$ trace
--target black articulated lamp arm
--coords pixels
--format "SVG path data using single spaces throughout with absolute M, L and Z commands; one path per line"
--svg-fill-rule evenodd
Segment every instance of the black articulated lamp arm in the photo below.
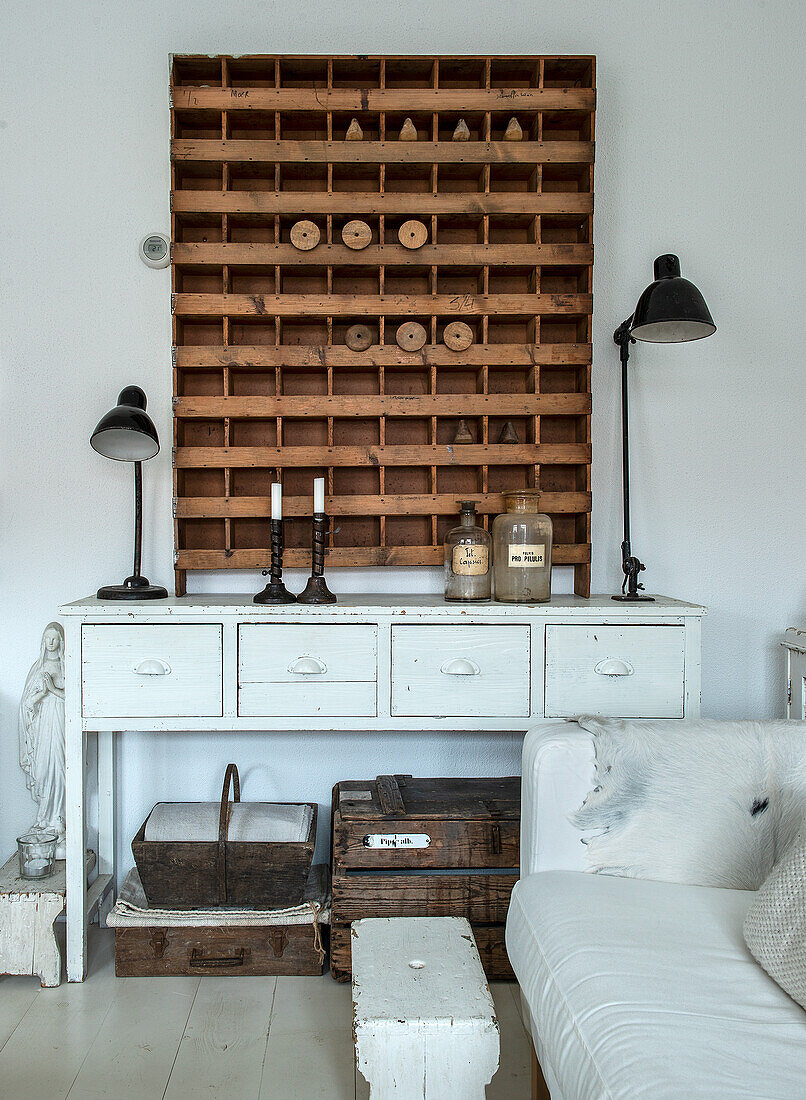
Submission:
M 638 593 L 645 587 L 638 581 L 639 573 L 645 570 L 645 565 L 631 552 L 630 519 L 629 443 L 628 368 L 630 343 L 634 341 L 631 336 L 631 328 L 632 318 L 628 318 L 614 332 L 614 342 L 619 346 L 621 365 L 622 441 L 623 526 L 622 565 L 624 576 L 621 595 L 611 597 L 615 600 L 631 601 L 650 600 L 652 598 Z
M 139 460 L 134 465 L 134 481 L 135 501 L 134 524 L 134 545 L 133 578 L 139 579 L 141 575 L 142 522 L 142 464 Z

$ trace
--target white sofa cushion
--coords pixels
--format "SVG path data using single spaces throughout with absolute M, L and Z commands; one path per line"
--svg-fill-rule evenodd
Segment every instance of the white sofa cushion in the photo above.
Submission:
M 741 925 L 754 895 L 750 892 L 594 875 L 570 871 L 545 871 L 520 880 L 513 892 L 506 930 L 507 951 L 531 1011 L 538 1053 L 555 1100 L 591 1100 L 651 1096 L 655 1099 L 739 1097 L 789 1100 L 802 1094 L 806 1077 L 806 1014 L 755 964 L 744 942 Z

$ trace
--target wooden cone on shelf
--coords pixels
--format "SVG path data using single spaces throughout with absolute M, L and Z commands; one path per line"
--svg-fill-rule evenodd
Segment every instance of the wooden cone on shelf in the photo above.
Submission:
M 458 142 L 465 142 L 470 140 L 470 131 L 464 118 L 461 118 L 458 122 L 453 133 L 452 140 Z
M 418 141 L 418 132 L 410 117 L 406 117 L 400 131 L 399 136 L 399 141 Z
M 512 116 L 507 125 L 504 135 L 504 141 L 521 141 L 523 138 L 523 131 L 516 117 Z
M 502 427 L 498 439 L 498 444 L 519 444 L 519 439 L 516 430 L 512 421 L 507 420 Z
M 345 135 L 345 140 L 350 141 L 359 141 L 363 140 L 363 131 L 356 117 L 354 117 L 351 121 Z
M 465 420 L 464 419 L 460 419 L 453 441 L 456 444 L 472 444 L 474 440 L 473 436 Z

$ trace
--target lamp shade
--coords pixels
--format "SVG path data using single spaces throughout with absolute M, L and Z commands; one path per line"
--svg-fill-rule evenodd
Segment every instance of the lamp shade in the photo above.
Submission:
M 117 405 L 100 420 L 90 438 L 91 445 L 99 454 L 115 460 L 132 462 L 145 461 L 156 456 L 160 448 L 157 430 L 146 410 L 147 401 L 144 391 L 135 385 L 123 389 L 119 395 Z
M 630 334 L 636 340 L 651 342 L 682 342 L 700 339 L 711 335 L 717 330 L 703 297 L 697 287 L 687 279 L 681 277 L 679 260 L 677 256 L 669 254 L 658 257 L 654 264 L 654 282 L 645 289 L 638 302 L 630 326 Z

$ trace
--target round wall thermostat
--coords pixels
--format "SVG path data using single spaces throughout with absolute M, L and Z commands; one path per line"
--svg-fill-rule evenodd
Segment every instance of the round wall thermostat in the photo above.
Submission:
M 140 244 L 140 257 L 146 265 L 152 268 L 166 268 L 170 262 L 170 242 L 168 237 L 161 233 L 152 233 L 145 236 Z

